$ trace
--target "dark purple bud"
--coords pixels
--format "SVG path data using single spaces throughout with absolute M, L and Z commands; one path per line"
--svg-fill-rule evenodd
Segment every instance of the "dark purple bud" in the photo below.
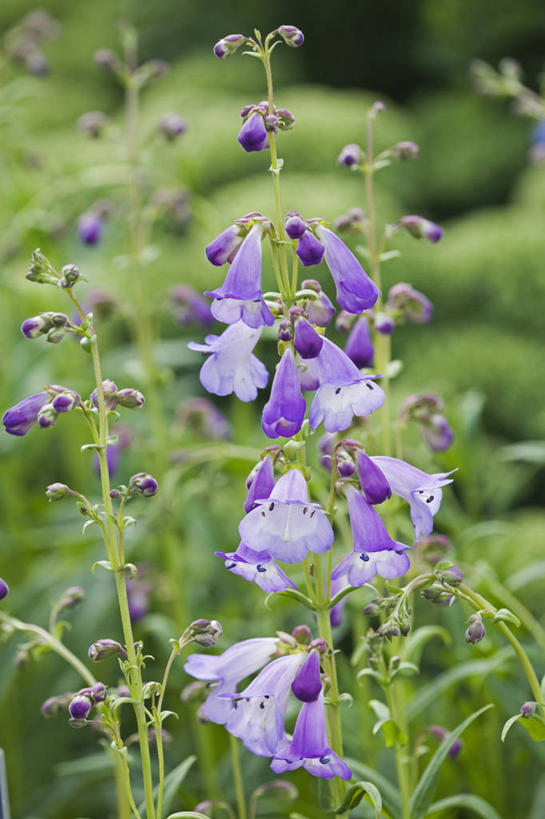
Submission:
M 243 43 L 247 41 L 246 37 L 240 34 L 231 34 L 223 38 L 216 43 L 213 48 L 213 51 L 216 57 L 220 59 L 225 59 L 236 51 Z
M 419 153 L 419 146 L 415 143 L 411 141 L 402 141 L 393 146 L 391 150 L 392 156 L 398 159 L 404 160 L 417 157 Z
M 449 732 L 441 726 L 437 725 L 428 726 L 427 731 L 436 739 L 438 743 L 442 743 L 449 735 Z M 460 739 L 456 739 L 452 744 L 448 752 L 448 756 L 452 759 L 456 758 L 462 749 L 462 743 Z
M 92 708 L 92 701 L 89 695 L 76 694 L 71 701 L 69 705 L 69 711 L 70 715 L 73 720 L 86 720 Z
M 92 210 L 86 212 L 81 215 L 78 221 L 78 234 L 79 238 L 84 244 L 91 245 L 97 244 L 100 240 L 103 228 L 103 224 L 102 220 L 98 214 Z
M 263 150 L 268 143 L 267 131 L 265 127 L 264 120 L 261 113 L 253 112 L 246 120 L 242 126 L 237 138 L 237 140 L 245 152 L 254 152 Z
M 279 323 L 277 332 L 278 336 L 278 340 L 286 342 L 292 340 L 292 326 L 291 322 L 286 319 L 284 319 Z
M 143 394 L 134 388 L 125 388 L 116 392 L 115 396 L 119 405 L 130 409 L 141 408 L 145 402 L 145 398 Z
M 65 497 L 70 494 L 70 490 L 68 486 L 64 484 L 60 483 L 53 483 L 48 485 L 45 492 L 46 496 L 49 501 L 56 501 L 61 499 Z
M 285 223 L 285 230 L 290 239 L 300 239 L 305 233 L 307 226 L 306 222 L 297 214 L 288 214 Z
M 113 71 L 117 69 L 119 64 L 116 56 L 112 50 L 103 48 L 96 51 L 94 55 L 94 61 L 97 66 L 105 70 Z
M 433 243 L 437 243 L 443 236 L 443 229 L 438 225 L 418 215 L 406 215 L 399 220 L 399 224 L 414 237 L 419 239 L 424 238 Z
M 482 616 L 478 613 L 477 613 L 470 616 L 468 620 L 469 625 L 465 633 L 465 639 L 467 643 L 474 644 L 479 642 L 484 638 L 486 633 L 482 619 Z
M 121 644 L 114 640 L 106 638 L 97 641 L 90 646 L 88 650 L 89 659 L 94 662 L 98 662 L 113 657 L 122 656 L 126 656 L 126 652 L 121 645 Z
M 349 144 L 344 146 L 337 159 L 337 163 L 349 167 L 356 167 L 361 164 L 363 157 L 363 152 L 360 146 L 356 144 Z
M 221 624 L 215 620 L 199 619 L 190 624 L 187 630 L 192 641 L 204 647 L 210 647 L 216 644 L 222 636 L 223 632 Z
M 27 319 L 22 323 L 21 328 L 22 333 L 29 339 L 33 339 L 46 332 L 47 332 L 51 325 L 49 320 L 44 316 L 40 315 Z
M 205 251 L 208 261 L 217 266 L 221 266 L 227 262 L 232 262 L 236 254 L 244 240 L 245 236 L 240 234 L 240 229 L 238 225 L 231 225 L 218 236 L 206 247 Z
M 323 258 L 325 250 L 324 247 L 311 231 L 307 230 L 299 240 L 296 253 L 301 262 L 304 266 L 312 266 L 320 264 Z
M 537 703 L 533 701 L 527 701 L 521 706 L 520 711 L 521 715 L 525 718 L 529 718 L 535 714 L 537 706 Z
M 92 138 L 99 138 L 102 134 L 108 121 L 107 115 L 100 111 L 92 111 L 86 113 L 79 117 L 77 124 L 80 131 Z
M 312 633 L 310 629 L 307 625 L 303 624 L 295 627 L 292 631 L 292 635 L 299 644 L 308 644 L 312 639 Z
M 408 283 L 401 282 L 393 286 L 389 292 L 388 299 L 386 306 L 389 312 L 393 313 L 398 317 L 413 323 L 420 324 L 427 323 L 431 318 L 433 311 L 433 305 L 425 295 L 415 289 Z
M 375 330 L 382 335 L 391 335 L 395 326 L 395 323 L 392 317 L 385 313 L 379 313 L 375 315 L 374 324 Z
M 110 379 L 106 379 L 102 381 L 102 389 L 107 410 L 113 410 L 117 405 L 117 395 L 118 389 L 116 384 Z M 94 389 L 90 396 L 92 402 L 95 407 L 98 408 L 98 396 L 96 388 Z
M 74 695 L 71 691 L 63 694 L 51 697 L 45 700 L 41 707 L 41 714 L 46 718 L 54 717 L 65 713 Z
M 374 348 L 368 322 L 365 316 L 360 316 L 354 325 L 347 340 L 345 347 L 345 352 L 358 368 L 367 367 L 372 366 L 374 355 Z
M 49 395 L 45 392 L 40 392 L 24 399 L 16 405 L 5 412 L 2 421 L 7 433 L 20 437 L 24 436 L 37 420 L 40 411 L 49 401 Z
M 169 294 L 170 300 L 170 308 L 173 315 L 180 324 L 185 325 L 197 321 L 206 328 L 215 321 L 211 315 L 209 302 L 189 285 L 181 284 L 171 289 Z
M 347 452 L 341 448 L 336 451 L 336 465 L 337 471 L 340 476 L 345 478 L 350 477 L 354 474 L 356 467 L 353 460 Z
M 74 393 L 60 393 L 53 398 L 51 404 L 56 413 L 61 413 L 70 412 L 76 404 L 77 399 Z
M 279 121 L 279 128 L 282 130 L 288 130 L 293 128 L 295 122 L 295 118 L 293 114 L 287 109 L 283 108 L 279 108 L 275 110 Z
M 97 703 L 105 701 L 107 696 L 107 690 L 106 686 L 102 683 L 98 681 L 91 689 L 91 695 L 95 703 Z
M 316 649 L 320 655 L 324 655 L 328 650 L 328 646 L 324 638 L 318 637 L 311 641 L 309 645 L 309 649 Z
M 356 455 L 356 459 L 361 488 L 367 502 L 372 505 L 379 504 L 391 497 L 392 492 L 389 483 L 384 474 L 380 469 L 364 451 L 359 449 Z
M 318 651 L 311 651 L 308 655 L 293 682 L 291 688 L 295 696 L 302 702 L 312 702 L 316 700 L 321 692 L 322 686 L 320 671 L 320 661 Z
M 158 490 L 158 484 L 155 478 L 148 474 L 143 472 L 139 472 L 131 477 L 129 483 L 129 488 L 131 491 L 135 491 L 145 497 L 149 497 L 155 495 Z
M 298 47 L 302 45 L 304 41 L 304 36 L 301 30 L 300 30 L 294 26 L 288 25 L 282 25 L 277 31 L 287 45 L 293 47 Z
M 57 414 L 54 409 L 51 403 L 49 403 L 44 406 L 40 410 L 37 417 L 38 425 L 42 428 L 49 428 L 53 426 L 56 422 L 57 418 Z
M 256 470 L 252 470 L 247 481 L 248 494 L 244 503 L 244 509 L 247 514 L 258 505 L 256 501 L 268 499 L 274 487 L 274 472 L 272 462 L 269 457 L 265 457 L 259 463 Z
M 305 318 L 301 317 L 297 321 L 295 325 L 294 342 L 294 346 L 296 350 L 303 359 L 307 359 L 314 358 L 319 355 L 323 345 L 323 336 L 318 333 L 312 325 Z
M 9 592 L 9 588 L 6 582 L 1 578 L 0 579 L 0 600 L 4 599 L 8 594 Z
M 179 114 L 172 112 L 167 112 L 159 120 L 157 126 L 158 131 L 168 142 L 173 141 L 187 131 L 187 124 L 184 118 Z

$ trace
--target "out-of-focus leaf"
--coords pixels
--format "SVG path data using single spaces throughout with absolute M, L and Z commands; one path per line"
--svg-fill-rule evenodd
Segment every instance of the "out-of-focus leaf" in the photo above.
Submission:
M 485 800 L 477 796 L 470 794 L 460 794 L 435 802 L 429 809 L 427 816 L 432 816 L 443 811 L 458 808 L 464 808 L 471 811 L 484 819 L 501 819 L 500 814 Z
M 366 781 L 361 781 L 351 786 L 346 794 L 344 800 L 336 811 L 336 815 L 342 814 L 357 807 L 365 795 L 374 807 L 376 819 L 380 819 L 382 812 L 382 798 L 379 789 L 373 783 Z
M 449 632 L 444 627 L 433 625 L 427 625 L 419 628 L 408 636 L 406 647 L 406 659 L 414 664 L 419 665 L 424 647 L 428 641 L 434 637 L 439 637 L 447 647 L 451 644 L 452 640 Z
M 502 447 L 500 454 L 501 458 L 506 461 L 522 461 L 533 464 L 540 465 L 545 464 L 545 441 L 523 441 L 511 445 Z
M 443 741 L 428 764 L 421 777 L 410 800 L 411 819 L 422 819 L 426 816 L 434 794 L 441 767 L 453 743 L 464 731 L 470 725 L 480 716 L 491 708 L 493 704 L 489 704 L 474 712 L 452 731 Z
M 542 579 L 545 575 L 545 560 L 537 560 L 525 566 L 513 574 L 510 578 L 505 581 L 505 585 L 512 591 L 517 591 L 532 582 Z
M 166 776 L 164 784 L 163 809 L 164 813 L 167 814 L 173 803 L 179 788 L 186 776 L 189 770 L 196 760 L 196 756 L 193 755 L 188 757 L 175 768 Z M 192 812 L 173 813 L 168 819 L 173 819 L 176 817 L 188 816 L 199 817 L 205 816 L 203 814 Z M 145 801 L 139 807 L 140 814 L 145 815 L 146 810 Z M 154 797 L 157 798 L 158 788 L 154 788 Z
M 376 785 L 381 794 L 383 806 L 383 810 L 393 819 L 401 819 L 401 799 L 398 789 L 385 777 L 380 773 L 369 766 L 356 760 L 350 759 L 345 760 L 355 774 Z

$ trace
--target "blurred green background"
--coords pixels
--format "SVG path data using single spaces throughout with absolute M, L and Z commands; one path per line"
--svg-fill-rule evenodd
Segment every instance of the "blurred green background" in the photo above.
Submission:
M 139 27 L 142 59 L 167 58 L 172 70 L 142 94 L 142 134 L 151 135 L 160 114 L 173 110 L 186 117 L 189 132 L 173 145 L 146 140 L 144 159 L 153 184 L 191 189 L 192 220 L 181 232 L 160 221 L 152 235 L 156 257 L 145 285 L 150 302 L 161 308 L 172 285 L 186 281 L 203 291 L 220 283 L 223 272 L 204 263 L 203 245 L 247 210 L 273 210 L 264 154 L 244 155 L 236 141 L 241 106 L 264 98 L 263 74 L 257 62 L 237 55 L 222 64 L 212 56 L 211 45 L 228 32 L 267 31 L 283 23 L 298 25 L 307 36 L 302 49 L 277 49 L 274 58 L 277 103 L 295 113 L 296 129 L 279 136 L 284 207 L 331 219 L 364 202 L 362 180 L 335 164 L 343 144 L 363 141 L 365 113 L 375 98 L 388 103 L 377 123 L 378 148 L 411 139 L 421 146 L 419 159 L 390 166 L 378 176 L 379 221 L 392 221 L 406 213 L 419 213 L 444 225 L 446 235 L 437 248 L 401 235 L 394 242 L 403 255 L 384 267 L 386 289 L 401 279 L 424 291 L 436 306 L 432 324 L 402 328 L 394 336 L 394 356 L 404 360 L 404 371 L 395 384 L 395 402 L 411 392 L 429 390 L 442 394 L 457 435 L 454 449 L 434 462 L 437 468 L 462 467 L 439 526 L 456 540 L 457 558 L 506 583 L 524 565 L 539 566 L 516 586 L 528 606 L 541 621 L 545 611 L 540 590 L 543 514 L 539 509 L 544 489 L 543 312 L 545 301 L 545 168 L 529 164 L 531 125 L 511 115 L 504 101 L 477 97 L 467 73 L 472 59 L 518 58 L 532 86 L 545 58 L 545 7 L 540 0 L 461 0 L 386 2 L 279 0 L 269 6 L 247 2 L 59 0 L 41 4 L 63 25 L 56 40 L 44 47 L 51 67 L 47 77 L 31 77 L 20 67 L 5 65 L 0 93 L 0 282 L 0 399 L 4 409 L 51 380 L 84 392 L 91 386 L 76 345 L 66 341 L 58 347 L 21 339 L 20 321 L 44 309 L 65 310 L 59 296 L 24 279 L 31 251 L 39 245 L 57 266 L 76 261 L 93 286 L 103 287 L 121 304 L 132 288 L 122 256 L 126 252 L 124 219 L 109 219 L 102 243 L 89 249 L 77 241 L 78 216 L 101 197 L 114 196 L 121 152 L 115 142 L 87 140 L 76 128 L 76 119 L 88 110 L 103 110 L 119 125 L 123 96 L 112 77 L 97 70 L 91 58 L 98 47 L 118 48 L 117 22 L 125 17 Z M 83 538 L 72 508 L 45 504 L 43 486 L 57 479 L 98 493 L 98 483 L 77 448 L 85 439 L 74 418 L 47 433 L 35 430 L 22 440 L 0 435 L 0 572 L 11 584 L 10 610 L 29 621 L 44 622 L 51 603 L 66 586 L 83 583 L 88 594 L 84 609 L 75 613 L 68 642 L 76 651 L 117 630 L 108 577 L 90 577 L 87 566 L 102 555 L 94 538 Z M 1 648 L 0 672 L 0 743 L 7 751 L 14 817 L 101 817 L 112 787 L 87 731 L 70 732 L 63 720 L 45 722 L 38 713 L 41 701 L 74 685 L 73 675 L 52 656 L 19 672 L 12 664 L 13 648 Z M 186 570 L 187 614 L 221 618 L 229 642 L 296 624 L 284 603 L 266 611 L 259 592 L 226 575 L 212 550 L 234 548 L 245 474 L 252 464 L 241 459 L 221 468 L 205 463 L 187 474 L 173 509 L 150 512 L 133 537 L 133 559 L 156 566 L 158 547 L 154 537 L 164 512 L 178 520 Z M 498 726 L 521 705 L 516 673 L 497 678 L 469 671 L 461 685 L 428 697 L 433 720 L 453 727 L 476 706 L 491 699 L 501 703 L 478 739 L 441 776 L 445 795 L 462 786 L 490 799 L 502 817 L 544 817 L 544 780 L 534 794 L 544 750 L 521 735 L 497 749 Z M 181 399 L 200 393 L 195 357 L 185 343 L 204 334 L 198 327 L 183 333 L 164 310 L 156 356 L 165 373 L 164 414 L 170 421 Z M 138 360 L 123 320 L 114 314 L 102 327 L 105 373 L 123 387 L 139 382 Z M 457 634 L 453 647 L 433 649 L 421 684 L 431 685 L 439 670 L 467 661 L 462 612 L 430 612 L 426 606 L 421 617 L 438 620 Z M 227 399 L 217 403 L 229 415 L 234 443 L 264 446 L 252 409 Z M 155 613 L 139 629 L 161 659 L 172 627 L 159 579 Z M 146 412 L 131 419 L 137 441 L 123 462 L 123 477 L 145 468 Z M 209 727 L 219 782 L 229 797 L 231 784 L 222 730 Z M 0 31 L 8 31 L 35 3 L 4 0 L 0 6 Z M 266 764 L 246 754 L 244 760 L 249 781 L 262 782 Z M 497 645 L 492 639 L 471 654 L 498 667 Z M 203 796 L 199 771 L 184 795 L 186 809 Z M 189 752 L 192 743 L 177 734 L 171 754 L 173 765 Z M 393 778 L 392 760 L 375 749 L 370 752 Z M 432 468 L 431 458 L 415 443 L 420 466 Z M 360 706 L 361 732 L 369 734 L 370 718 Z M 483 760 L 483 742 L 495 746 L 488 761 Z M 345 628 L 342 646 L 350 650 L 353 635 Z M 304 795 L 311 785 L 296 776 Z

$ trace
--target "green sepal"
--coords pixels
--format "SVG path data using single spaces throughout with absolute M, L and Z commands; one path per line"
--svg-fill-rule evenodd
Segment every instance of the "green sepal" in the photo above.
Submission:
M 521 624 L 520 621 L 513 612 L 506 608 L 499 608 L 496 612 L 493 618 L 493 622 L 505 622 L 510 623 L 519 628 Z

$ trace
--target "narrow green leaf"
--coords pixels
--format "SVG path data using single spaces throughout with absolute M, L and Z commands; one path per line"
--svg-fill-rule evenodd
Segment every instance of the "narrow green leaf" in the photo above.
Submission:
M 461 794 L 443 799 L 433 804 L 429 810 L 427 816 L 431 816 L 436 813 L 455 808 L 466 808 L 484 819 L 501 819 L 500 815 L 490 803 L 479 797 L 471 794 Z
M 473 721 L 494 706 L 490 704 L 479 709 L 466 719 L 445 738 L 425 769 L 410 800 L 410 811 L 411 819 L 422 819 L 426 816 L 434 794 L 441 767 L 453 743 Z
M 523 717 L 520 713 L 509 718 L 505 723 L 502 730 L 501 737 L 501 741 L 504 742 L 507 735 L 512 726 Z
M 166 815 L 171 808 L 179 788 L 186 776 L 189 770 L 196 760 L 196 756 L 194 755 L 188 757 L 169 773 L 166 777 L 164 783 L 163 811 Z M 204 814 L 192 812 L 182 812 L 169 815 L 168 819 L 175 819 L 175 817 L 195 817 L 209 819 Z M 139 807 L 140 814 L 145 815 L 146 811 L 145 801 Z M 154 788 L 154 798 L 157 799 L 158 788 Z M 161 817 L 156 818 L 161 819 Z
M 450 634 L 446 629 L 440 626 L 428 625 L 419 628 L 408 636 L 407 643 L 406 660 L 415 664 L 419 665 L 424 647 L 429 641 L 435 637 L 439 637 L 447 647 L 452 643 Z
M 365 780 L 375 784 L 381 793 L 383 810 L 392 819 L 401 819 L 401 798 L 398 789 L 385 777 L 377 771 L 361 762 L 351 759 L 346 759 L 347 764 L 349 765 L 355 775 L 363 777 Z
M 379 790 L 373 783 L 366 781 L 361 781 L 351 786 L 346 794 L 344 800 L 335 812 L 337 816 L 357 807 L 366 794 L 370 802 L 373 806 L 375 810 L 375 815 L 376 819 L 381 819 L 382 813 L 382 798 Z
M 191 819 L 210 819 L 208 816 L 199 812 L 191 811 L 184 811 L 168 815 L 167 819 L 182 819 L 182 817 L 186 817 Z

